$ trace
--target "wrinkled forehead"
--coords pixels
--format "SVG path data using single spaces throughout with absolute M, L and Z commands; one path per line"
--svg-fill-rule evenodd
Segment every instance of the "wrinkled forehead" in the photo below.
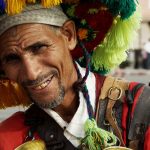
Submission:
M 69 18 L 65 15 L 60 6 L 55 6 L 51 8 L 46 9 L 44 8 L 40 5 L 36 4 L 37 5 L 30 5 L 27 7 L 25 9 L 22 13 L 11 16 L 9 16 L 6 14 L 0 16 L 0 34 L 1 36 L 4 32 L 13 27 L 24 24 L 35 24 L 33 23 L 41 24 L 45 24 L 55 26 L 62 26 L 68 19 Z
M 45 32 L 49 31 L 50 29 L 54 28 L 54 26 L 46 24 L 36 23 L 25 23 L 27 24 L 22 24 L 14 26 L 10 28 L 5 31 L 0 35 L 0 39 L 6 39 L 8 37 L 16 38 L 15 37 L 19 35 L 17 34 L 23 34 L 23 36 L 26 31 L 28 34 L 34 33 L 37 34 L 37 33 L 41 33 L 41 31 L 45 30 Z
M 55 39 L 55 35 L 59 32 L 55 32 L 58 30 L 53 30 L 53 26 L 45 24 L 32 23 L 30 24 L 23 24 L 12 27 L 6 31 L 1 35 L 0 36 L 0 55 L 1 53 L 1 52 L 5 52 L 9 49 L 7 48 L 11 48 L 15 46 L 23 46 L 22 48 L 37 42 L 44 42 L 48 40 L 50 41 Z

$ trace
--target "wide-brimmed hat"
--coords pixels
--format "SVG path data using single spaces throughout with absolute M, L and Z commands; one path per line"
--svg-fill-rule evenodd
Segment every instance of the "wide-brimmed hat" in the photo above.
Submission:
M 136 32 L 139 27 L 141 19 L 140 12 L 137 1 L 133 0 L 69 0 L 0 0 L 0 35 L 10 28 L 17 25 L 29 23 L 38 23 L 47 24 L 55 26 L 62 26 L 67 20 L 71 19 L 75 22 L 78 41 L 83 44 L 85 48 L 88 52 L 91 59 L 91 65 L 92 71 L 96 71 L 99 72 L 105 70 L 110 70 L 115 67 L 119 65 L 122 61 L 126 60 L 127 55 L 127 51 L 130 47 L 134 37 L 136 36 Z M 22 88 L 18 84 L 13 82 L 8 79 L 1 77 L 0 84 L 0 108 L 4 108 L 12 106 L 21 105 L 25 106 L 30 104 L 30 102 L 25 95 Z M 84 61 L 84 54 L 82 50 L 81 44 L 77 44 L 76 48 L 71 52 L 74 60 L 78 60 L 82 65 Z

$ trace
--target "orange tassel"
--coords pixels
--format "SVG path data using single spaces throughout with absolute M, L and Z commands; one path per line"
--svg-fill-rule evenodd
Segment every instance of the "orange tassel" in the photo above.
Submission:
M 17 105 L 29 106 L 31 102 L 29 100 L 22 87 L 18 85 L 19 84 L 13 82 L 9 80 L 0 80 L 0 109 L 4 109 L 8 107 L 19 106 Z
M 13 106 L 17 105 L 16 104 L 16 98 L 14 94 L 13 96 L 11 91 L 10 93 L 10 88 L 9 87 L 10 81 L 8 80 L 3 80 L 2 82 L 1 80 L 0 87 L 0 108 L 5 108 Z
M 77 34 L 80 40 L 83 40 L 87 38 L 88 36 L 88 30 L 83 28 L 79 28 Z
M 11 83 L 11 84 L 13 91 L 14 95 L 16 95 L 18 104 L 21 105 L 25 106 L 29 106 L 31 103 L 31 102 L 28 97 L 24 89 L 18 84 L 14 82 Z

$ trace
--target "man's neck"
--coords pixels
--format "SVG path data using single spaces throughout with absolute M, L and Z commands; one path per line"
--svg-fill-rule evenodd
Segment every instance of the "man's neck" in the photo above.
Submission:
M 72 119 L 77 110 L 77 109 L 79 105 L 79 98 L 78 93 L 73 94 L 75 95 L 69 97 L 69 94 L 67 99 L 67 97 L 64 98 L 64 102 L 57 107 L 52 110 L 56 111 L 63 119 L 64 120 L 69 123 Z

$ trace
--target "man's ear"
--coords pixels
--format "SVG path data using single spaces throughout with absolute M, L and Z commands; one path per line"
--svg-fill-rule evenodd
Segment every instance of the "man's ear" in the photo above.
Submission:
M 64 34 L 67 38 L 68 46 L 69 50 L 73 50 L 75 47 L 77 43 L 77 41 L 76 30 L 75 25 L 73 21 L 69 20 L 70 21 L 66 21 L 63 25 L 62 28 L 61 32 L 62 30 L 63 36 Z

